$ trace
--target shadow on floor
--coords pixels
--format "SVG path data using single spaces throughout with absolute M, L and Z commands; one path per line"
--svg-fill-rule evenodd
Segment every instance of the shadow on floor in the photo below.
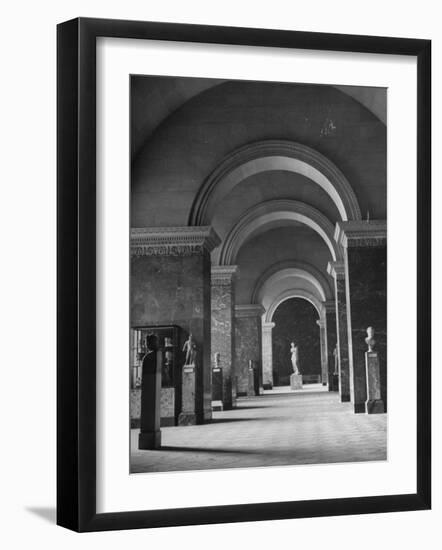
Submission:
M 42 507 L 34 506 L 32 507 L 26 507 L 27 511 L 45 520 L 50 523 L 55 524 L 56 522 L 56 507 Z

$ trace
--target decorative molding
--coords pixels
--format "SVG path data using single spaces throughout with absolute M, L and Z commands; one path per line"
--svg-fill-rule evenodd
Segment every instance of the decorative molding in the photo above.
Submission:
M 290 170 L 304 175 L 321 187 L 330 196 L 340 213 L 342 220 L 361 220 L 361 213 L 357 198 L 350 184 L 342 172 L 327 158 L 317 151 L 302 144 L 287 140 L 265 140 L 245 145 L 226 156 L 210 175 L 201 187 L 192 206 L 189 218 L 189 225 L 209 224 L 212 217 L 213 205 L 219 201 L 219 194 L 222 189 L 230 190 L 244 178 L 244 174 L 250 174 L 277 169 Z
M 344 248 L 361 247 L 367 247 L 386 246 L 387 240 L 387 225 L 385 220 L 373 220 L 369 221 L 357 221 L 337 222 L 334 237 L 337 243 Z
M 345 279 L 345 266 L 344 262 L 329 262 L 327 266 L 327 272 L 336 280 L 341 280 Z
M 323 307 L 326 313 L 335 312 L 336 312 L 336 305 L 335 300 L 330 300 L 323 302 Z
M 325 320 L 319 319 L 321 320 L 317 320 L 316 323 L 319 327 L 320 329 L 324 329 L 326 328 L 326 324 Z
M 243 305 L 235 305 L 235 315 L 237 318 L 250 317 L 261 317 L 265 313 L 265 309 L 262 305 L 258 304 L 247 304 Z
M 235 278 L 239 273 L 239 268 L 235 265 L 230 266 L 213 266 L 211 269 L 211 281 L 212 285 L 222 286 L 226 286 L 231 285 Z
M 271 332 L 275 326 L 276 326 L 274 322 L 263 322 L 262 324 L 262 328 L 263 332 Z
M 241 218 L 230 230 L 216 254 L 218 265 L 230 265 L 236 262 L 237 255 L 242 245 L 264 226 L 280 225 L 282 221 L 300 223 L 309 227 L 321 237 L 329 249 L 333 260 L 342 260 L 342 253 L 340 247 L 336 245 L 333 238 L 334 232 L 334 226 L 327 217 L 314 207 L 302 202 L 290 199 L 272 199 L 253 206 L 244 213 Z
M 274 275 L 280 272 L 292 269 L 305 272 L 305 275 L 299 278 L 305 278 L 315 286 L 318 286 L 322 294 L 321 299 L 327 299 L 332 298 L 333 294 L 328 278 L 316 268 L 310 264 L 304 262 L 300 262 L 296 260 L 285 260 L 276 263 L 262 273 L 258 279 L 253 290 L 251 300 L 252 303 L 257 303 L 262 302 L 260 295 L 262 288 L 268 280 Z M 309 275 L 313 281 L 304 276 Z
M 203 227 L 190 226 L 192 227 L 160 227 L 138 228 L 131 229 L 130 244 L 131 256 L 189 256 L 202 254 L 206 251 L 209 253 L 222 242 L 211 226 Z

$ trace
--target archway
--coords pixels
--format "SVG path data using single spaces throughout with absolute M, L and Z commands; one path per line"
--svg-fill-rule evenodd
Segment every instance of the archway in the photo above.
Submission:
M 247 145 L 235 151 L 224 159 L 202 185 L 193 203 L 189 218 L 189 225 L 204 225 L 210 223 L 216 204 L 237 185 L 246 178 L 257 173 L 278 170 L 288 171 L 298 173 L 308 178 L 315 184 L 319 185 L 329 196 L 337 208 L 342 221 L 361 219 L 361 213 L 355 193 L 345 176 L 332 162 L 315 150 L 298 143 L 282 140 L 268 140 Z
M 274 323 L 272 343 L 273 369 L 273 386 L 286 386 L 290 384 L 290 376 L 293 372 L 291 362 L 290 345 L 294 341 L 298 347 L 299 361 L 299 368 L 303 378 L 303 384 L 316 383 L 321 382 L 321 352 L 318 325 L 319 315 L 315 306 L 305 298 L 293 296 L 282 301 L 275 309 L 272 316 L 272 322 Z

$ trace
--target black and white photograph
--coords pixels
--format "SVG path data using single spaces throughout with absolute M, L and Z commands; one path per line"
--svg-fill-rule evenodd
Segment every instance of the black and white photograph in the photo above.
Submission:
M 387 290 L 387 88 L 378 87 L 142 75 L 130 77 L 130 209 L 130 349 L 128 355 L 130 414 L 130 474 L 138 473 L 384 461 L 388 459 Z

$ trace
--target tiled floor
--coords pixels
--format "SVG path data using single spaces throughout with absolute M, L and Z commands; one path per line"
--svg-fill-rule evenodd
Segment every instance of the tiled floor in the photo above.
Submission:
M 278 465 L 386 460 L 387 414 L 374 415 L 354 414 L 351 410 L 351 405 L 340 403 L 337 393 L 324 391 L 323 386 L 307 386 L 301 391 L 292 391 L 288 388 L 276 388 L 262 396 L 238 399 L 236 410 L 214 413 L 212 423 L 198 426 L 162 428 L 162 449 L 152 451 L 141 451 L 137 449 L 138 430 L 131 430 L 131 473 L 152 471 L 190 470 Z

